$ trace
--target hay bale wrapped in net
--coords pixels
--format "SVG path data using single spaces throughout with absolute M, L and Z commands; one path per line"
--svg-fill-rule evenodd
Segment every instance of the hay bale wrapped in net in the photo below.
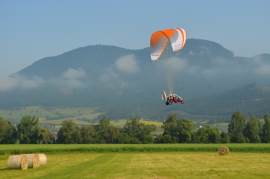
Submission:
M 17 169 L 26 170 L 28 168 L 28 164 L 27 157 L 24 155 L 11 155 L 13 156 L 9 156 L 8 161 L 8 167 L 6 168 L 11 169 Z
M 28 168 L 36 168 L 40 166 L 40 162 L 39 157 L 37 154 L 22 154 L 25 155 L 27 157 L 28 163 Z
M 45 154 L 43 153 L 39 154 L 37 154 L 39 157 L 40 166 L 46 166 L 47 162 L 47 158 Z
M 218 151 L 219 156 L 224 156 L 229 154 L 229 148 L 228 148 L 224 146 L 222 147 L 220 147 Z

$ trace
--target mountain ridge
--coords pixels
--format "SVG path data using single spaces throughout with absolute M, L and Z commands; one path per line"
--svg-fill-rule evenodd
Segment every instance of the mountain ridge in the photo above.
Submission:
M 211 112 L 211 108 L 219 106 L 223 97 L 220 93 L 255 82 L 260 86 L 269 85 L 268 77 L 270 69 L 270 54 L 262 54 L 258 56 L 249 58 L 235 56 L 233 52 L 225 48 L 218 43 L 206 40 L 196 39 L 188 39 L 186 45 L 182 51 L 169 55 L 179 59 L 179 65 L 176 74 L 175 91 L 187 101 L 184 105 L 174 104 L 171 106 L 166 106 L 164 101 L 161 101 L 161 91 L 166 90 L 166 86 L 164 85 L 157 69 L 150 58 L 150 51 L 149 47 L 136 50 L 132 50 L 110 45 L 92 45 L 71 50 L 60 55 L 51 57 L 46 57 L 39 60 L 15 74 L 13 78 L 18 81 L 16 88 L 10 88 L 10 90 L 0 92 L 1 99 L 0 106 L 2 108 L 17 106 L 42 105 L 47 106 L 68 106 L 97 107 L 99 111 L 104 113 L 112 119 L 123 118 L 128 118 L 133 113 L 148 119 L 162 121 L 170 112 L 177 112 L 192 120 L 204 120 L 208 118 L 219 118 L 223 120 L 235 111 L 242 109 L 244 113 L 250 115 L 257 114 L 257 111 L 267 112 L 267 109 L 261 110 L 262 106 L 258 110 L 255 105 L 254 111 L 246 106 L 250 102 L 246 99 L 243 103 L 246 108 L 241 108 L 238 103 L 231 103 L 227 102 L 219 109 L 215 108 L 215 112 Z M 229 105 L 233 106 L 229 109 L 225 107 Z

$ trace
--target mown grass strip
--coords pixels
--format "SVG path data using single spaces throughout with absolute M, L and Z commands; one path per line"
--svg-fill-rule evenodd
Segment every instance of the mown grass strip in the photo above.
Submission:
M 21 170 L 10 170 L 2 166 L 6 165 L 6 159 L 0 159 L 0 179 L 12 179 L 59 178 L 68 178 L 75 179 L 79 178 L 118 179 L 131 179 L 166 178 L 248 178 L 269 178 L 270 174 L 270 157 L 269 153 L 246 153 L 236 152 L 229 155 L 220 157 L 216 152 L 133 152 L 117 153 L 77 153 L 47 154 L 48 160 L 47 165 L 33 169 Z

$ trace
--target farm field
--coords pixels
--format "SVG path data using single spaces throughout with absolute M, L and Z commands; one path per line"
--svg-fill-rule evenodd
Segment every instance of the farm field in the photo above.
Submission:
M 22 117 L 27 115 L 34 116 L 38 117 L 40 123 L 61 124 L 62 120 L 67 119 L 72 119 L 74 120 L 76 124 L 91 124 L 91 123 L 79 120 L 81 119 L 85 119 L 90 121 L 102 113 L 100 113 L 96 112 L 96 108 L 67 108 L 69 107 L 63 108 L 50 107 L 44 108 L 46 107 L 32 106 L 28 106 L 30 107 L 26 107 L 16 108 L 12 110 L 0 110 L 0 117 L 1 117 L 10 121 L 15 122 L 19 122 Z
M 114 152 L 106 152 L 104 153 L 69 153 L 47 154 L 48 161 L 46 166 L 39 167 L 39 168 L 23 170 L 8 170 L 6 167 L 8 156 L 6 155 L 0 157 L 0 168 L 1 178 L 85 178 L 101 178 L 119 179 L 124 178 L 175 178 L 265 178 L 269 177 L 270 173 L 269 169 L 270 165 L 270 153 L 239 153 L 241 152 L 231 153 L 227 156 L 218 156 L 216 152 L 125 152 L 118 153 Z
M 96 112 L 96 108 L 69 108 L 67 107 L 63 108 L 49 107 L 29 106 L 30 107 L 26 107 L 16 108 L 12 110 L 0 110 L 0 117 L 10 121 L 19 123 L 21 118 L 26 115 L 35 116 L 39 119 L 39 123 L 46 124 L 61 124 L 62 121 L 66 119 L 71 119 L 78 125 L 93 125 L 94 123 L 92 120 L 98 116 L 102 114 L 103 113 Z M 112 125 L 123 127 L 125 124 L 127 119 L 119 119 L 114 121 L 110 121 Z M 162 129 L 161 128 L 162 123 L 158 122 L 142 120 L 143 123 L 156 125 L 158 129 L 158 131 Z

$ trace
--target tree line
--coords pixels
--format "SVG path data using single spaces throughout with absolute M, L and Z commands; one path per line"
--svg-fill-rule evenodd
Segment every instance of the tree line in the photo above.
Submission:
M 99 123 L 89 126 L 76 126 L 73 120 L 67 119 L 63 121 L 56 135 L 52 135 L 51 131 L 48 129 L 38 125 L 39 119 L 34 116 L 23 116 L 20 121 L 20 125 L 14 126 L 4 118 L 0 118 L 0 144 L 12 144 L 16 143 L 25 144 L 51 144 L 55 143 L 64 144 L 86 144 L 91 143 L 130 144 L 164 143 L 270 143 L 270 120 L 267 113 L 264 116 L 264 122 L 254 117 L 247 120 L 241 112 L 235 111 L 231 117 L 228 127 L 228 132 L 220 132 L 218 128 L 206 126 L 195 129 L 195 124 L 190 120 L 177 116 L 177 113 L 169 114 L 163 123 L 163 133 L 158 135 L 154 135 L 157 126 L 143 123 L 139 117 L 133 117 L 127 120 L 123 127 L 118 127 L 111 124 L 110 119 L 106 116 L 100 119 Z

